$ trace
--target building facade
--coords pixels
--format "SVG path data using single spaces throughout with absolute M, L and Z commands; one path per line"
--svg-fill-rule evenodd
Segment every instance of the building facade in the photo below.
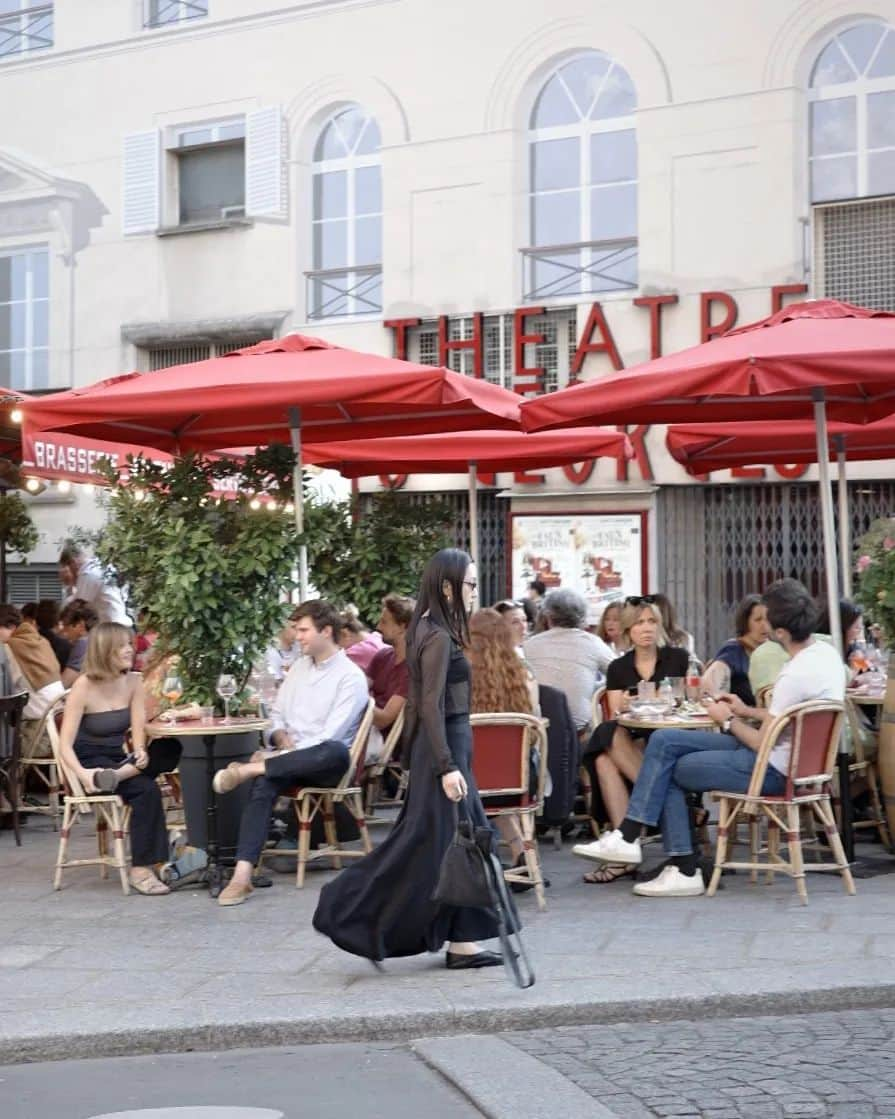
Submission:
M 684 348 L 807 294 L 895 309 L 895 0 L 761 0 L 740 4 L 507 0 L 439 4 L 426 0 L 0 0 L 0 384 L 40 392 L 82 384 L 128 369 L 152 370 L 299 329 L 348 346 L 445 364 L 531 394 Z M 489 594 L 507 593 L 512 516 L 643 514 L 643 585 L 664 586 L 705 649 L 723 636 L 735 598 L 784 572 L 816 582 L 819 542 L 810 470 L 758 468 L 693 480 L 668 457 L 662 428 L 632 430 L 636 459 L 490 479 L 484 497 Z M 37 563 L 50 564 L 69 524 L 94 524 L 101 515 L 90 493 L 51 488 L 35 501 L 44 535 Z M 856 531 L 893 506 L 892 463 L 855 465 L 851 507 Z M 411 493 L 463 487 L 464 480 L 412 478 L 404 484 Z

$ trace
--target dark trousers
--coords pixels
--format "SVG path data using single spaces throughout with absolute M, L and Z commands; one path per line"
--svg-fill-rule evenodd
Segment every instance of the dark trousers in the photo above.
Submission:
M 256 863 L 267 837 L 272 810 L 276 798 L 295 785 L 311 785 L 329 788 L 337 785 L 349 765 L 349 751 L 343 742 L 328 740 L 314 746 L 285 752 L 268 758 L 265 763 L 265 775 L 253 780 L 249 801 L 242 815 L 236 855 L 237 859 Z
M 167 861 L 169 854 L 169 845 L 161 793 L 156 782 L 157 776 L 176 769 L 182 750 L 180 740 L 173 738 L 159 738 L 147 746 L 148 764 L 142 772 L 121 782 L 117 788 L 117 795 L 131 808 L 130 829 L 132 866 L 148 866 Z M 118 768 L 122 763 L 121 753 L 110 756 L 108 752 L 91 753 L 87 747 L 78 750 L 79 759 L 85 768 Z

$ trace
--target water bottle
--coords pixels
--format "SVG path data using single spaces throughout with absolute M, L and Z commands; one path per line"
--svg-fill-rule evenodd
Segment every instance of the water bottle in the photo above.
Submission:
M 658 701 L 666 710 L 671 711 L 674 706 L 674 692 L 670 679 L 666 678 L 661 681 L 658 690 Z
M 698 660 L 691 654 L 689 659 L 685 681 L 685 688 L 687 701 L 691 703 L 696 703 L 700 700 L 701 686 L 701 677 Z

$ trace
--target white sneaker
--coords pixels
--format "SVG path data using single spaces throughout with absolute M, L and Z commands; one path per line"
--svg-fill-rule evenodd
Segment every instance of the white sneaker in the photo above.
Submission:
M 586 844 L 576 844 L 573 848 L 573 853 L 577 856 L 601 863 L 637 866 L 642 863 L 642 851 L 639 841 L 629 842 L 624 840 L 620 830 L 616 829 L 605 833 L 596 840 Z
M 649 897 L 682 897 L 699 896 L 706 892 L 701 872 L 698 868 L 692 876 L 684 875 L 677 866 L 670 865 L 665 867 L 655 879 L 635 884 L 632 892 L 638 896 Z

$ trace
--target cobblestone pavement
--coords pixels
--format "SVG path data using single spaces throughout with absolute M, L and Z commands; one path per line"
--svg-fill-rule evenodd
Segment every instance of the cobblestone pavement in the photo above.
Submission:
M 893 1119 L 895 1115 L 895 1009 L 830 1012 L 806 1015 L 676 1022 L 672 1023 L 567 1027 L 501 1035 L 505 1040 L 564 1074 L 622 1119 L 652 1119 L 657 1116 L 696 1119 Z

